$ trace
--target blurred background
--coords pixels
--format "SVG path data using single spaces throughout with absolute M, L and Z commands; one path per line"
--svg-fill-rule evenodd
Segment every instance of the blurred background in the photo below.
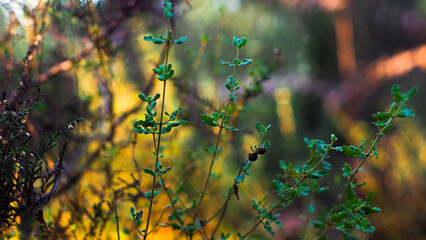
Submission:
M 230 61 L 236 53 L 231 38 L 245 36 L 249 41 L 239 55 L 244 58 L 254 58 L 254 63 L 238 71 L 242 88 L 237 94 L 238 105 L 233 105 L 233 123 L 240 131 L 225 134 L 221 144 L 224 148 L 215 167 L 203 214 L 210 215 L 220 204 L 220 196 L 227 191 L 242 162 L 250 151 L 250 145 L 258 141 L 254 123 L 272 124 L 268 138 L 271 142 L 271 149 L 253 165 L 252 174 L 240 188 L 240 201 L 231 201 L 232 214 L 226 216 L 222 231 L 242 231 L 252 224 L 254 212 L 251 208 L 251 197 L 259 200 L 272 191 L 271 181 L 279 172 L 279 160 L 301 164 L 308 156 L 303 137 L 328 140 L 332 132 L 339 138 L 338 144 L 359 145 L 365 138 L 369 142 L 376 135 L 372 114 L 386 110 L 392 101 L 390 91 L 392 84 L 400 84 L 404 92 L 415 85 L 420 89 L 408 104 L 416 114 L 415 118 L 397 122 L 391 133 L 383 138 L 378 145 L 379 159 L 370 158 L 358 180 L 368 182 L 357 194 L 364 196 L 372 189 L 376 193 L 372 203 L 383 211 L 371 216 L 371 223 L 377 230 L 368 239 L 426 239 L 426 140 L 425 136 L 426 106 L 426 0 L 243 0 L 212 0 L 194 1 L 174 1 L 172 27 L 175 36 L 188 36 L 190 41 L 172 48 L 170 59 L 176 72 L 167 90 L 167 110 L 172 111 L 179 106 L 183 108 L 182 118 L 190 123 L 165 137 L 165 162 L 174 168 L 167 176 L 169 184 L 175 189 L 182 180 L 185 191 L 181 197 L 189 203 L 196 198 L 206 175 L 210 156 L 202 149 L 213 144 L 216 133 L 202 123 L 199 116 L 217 110 L 228 96 L 223 86 L 232 71 L 220 64 L 218 60 Z M 86 119 L 65 139 L 69 143 L 60 189 L 44 209 L 46 220 L 54 226 L 53 239 L 95 238 L 116 239 L 112 202 L 117 201 L 122 236 L 131 240 L 138 237 L 129 213 L 130 205 L 145 210 L 149 203 L 143 195 L 153 179 L 141 173 L 140 168 L 152 166 L 154 160 L 152 140 L 149 136 L 135 134 L 131 123 L 143 118 L 143 104 L 137 96 L 140 92 L 153 95 L 161 90 L 162 83 L 154 79 L 152 68 L 163 62 L 166 48 L 142 40 L 146 34 L 164 34 L 167 26 L 162 14 L 162 1 L 134 0 L 121 1 L 105 0 L 68 1 L 64 0 L 34 1 L 2 0 L 0 6 L 0 67 L 1 91 L 11 95 L 19 85 L 22 60 L 30 47 L 36 45 L 31 67 L 32 82 L 37 83 L 45 96 L 27 123 L 27 127 L 36 138 L 43 140 L 43 133 L 65 125 L 79 117 Z M 333 206 L 341 189 L 341 168 L 346 160 L 355 166 L 359 160 L 332 153 L 333 172 L 327 183 L 332 189 L 314 196 L 315 209 Z M 308 202 L 302 199 L 281 212 L 284 230 L 276 229 L 276 239 L 294 236 L 302 230 Z M 162 227 L 151 239 L 169 239 L 182 237 L 175 231 Z M 168 200 L 160 194 L 154 213 L 158 215 Z M 261 239 L 274 239 L 260 227 L 256 235 Z M 16 227 L 10 234 L 24 239 Z M 314 236 L 314 228 L 308 227 Z M 53 164 L 54 156 L 48 160 Z

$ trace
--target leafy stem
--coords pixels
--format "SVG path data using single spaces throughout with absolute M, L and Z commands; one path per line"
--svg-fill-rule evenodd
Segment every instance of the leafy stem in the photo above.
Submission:
M 224 115 L 222 116 L 221 123 L 219 126 L 219 132 L 216 139 L 215 147 L 207 176 L 203 189 L 194 214 L 194 221 L 196 221 L 201 205 L 207 189 L 209 181 L 212 171 L 216 158 L 218 150 L 218 146 L 220 141 L 221 133 L 225 125 L 224 123 L 227 118 L 227 114 L 229 106 L 233 98 L 229 97 L 224 111 Z M 233 85 L 236 78 L 237 70 L 238 70 L 238 66 L 237 64 L 234 68 L 233 76 L 232 77 L 232 81 L 231 85 Z M 237 47 L 236 59 L 238 59 L 239 53 L 239 48 Z
M 143 239 L 145 240 L 150 232 L 148 233 L 149 226 L 152 209 L 156 180 L 158 171 L 159 153 L 161 144 L 162 128 L 164 123 L 163 122 L 163 117 L 164 113 L 166 86 L 167 80 L 166 78 L 163 82 L 163 89 L 162 100 L 160 116 L 159 128 L 157 146 L 156 144 L 155 150 L 156 154 L 155 155 L 156 159 L 155 160 L 155 165 L 154 169 L 156 174 L 153 175 L 153 179 L 152 183 L 150 201 L 147 219 L 145 230 L 144 238 Z M 165 66 L 168 66 L 168 60 L 171 42 L 170 35 L 170 19 L 168 19 L 168 26 L 166 42 L 166 47 Z M 155 137 L 155 133 L 153 133 L 154 135 L 154 139 Z M 155 140 L 154 143 L 155 145 Z
M 214 218 L 220 213 L 218 212 L 222 212 L 220 216 L 219 220 L 211 235 L 211 239 L 214 239 L 215 234 L 222 222 L 224 217 L 227 210 L 227 206 L 229 202 L 231 199 L 233 193 L 237 194 L 237 200 L 238 198 L 238 186 L 240 182 L 236 180 L 234 180 L 234 182 L 227 195 L 227 197 L 223 205 L 218 210 L 209 220 L 210 221 Z M 245 160 L 244 160 L 242 164 L 236 177 L 239 177 L 245 168 L 244 175 L 249 173 L 245 173 L 249 167 L 249 165 L 247 165 L 251 163 L 250 158 Z M 261 146 L 263 143 L 265 139 L 266 132 L 263 132 L 265 133 L 261 135 L 261 138 L 257 146 Z M 251 149 L 254 151 L 250 154 L 257 154 L 255 149 Z
M 396 118 L 401 111 L 405 107 L 401 104 L 397 109 L 387 121 L 385 125 L 381 127 L 377 135 L 373 141 L 368 151 L 362 155 L 360 163 L 357 166 L 353 172 L 349 177 L 344 187 L 337 203 L 335 206 L 334 211 L 338 211 L 338 206 L 343 202 L 344 196 L 345 196 L 352 181 L 354 180 L 355 176 L 359 171 L 361 167 L 365 162 L 369 156 L 374 155 L 375 148 L 379 140 L 385 133 L 385 131 L 388 131 L 390 126 L 393 119 Z M 336 222 L 333 222 L 333 224 L 329 225 L 329 227 L 324 230 L 316 239 L 318 239 L 324 236 L 329 232 L 336 226 Z
M 333 141 L 332 141 L 328 148 L 327 148 L 323 154 L 322 154 L 320 159 L 310 171 L 303 175 L 291 189 L 287 192 L 286 197 L 282 197 L 276 204 L 253 225 L 252 226 L 243 236 L 243 238 L 247 237 L 248 235 L 254 231 L 259 224 L 263 222 L 268 215 L 269 215 L 284 202 L 287 198 L 287 196 L 291 196 L 291 195 L 303 181 L 311 175 L 322 163 L 326 158 L 330 149 L 332 149 L 332 147 Z

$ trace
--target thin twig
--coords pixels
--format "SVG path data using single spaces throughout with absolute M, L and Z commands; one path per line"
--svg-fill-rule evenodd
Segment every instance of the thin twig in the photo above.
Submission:
M 326 152 L 323 154 L 321 158 L 311 170 L 307 173 L 291 188 L 289 192 L 287 192 L 287 196 L 292 194 L 296 189 L 306 178 L 310 176 L 312 172 L 318 168 L 328 154 L 328 152 L 331 147 L 330 145 L 330 148 L 327 148 Z M 271 209 L 271 210 L 257 221 L 243 236 L 243 238 L 248 236 L 252 231 L 254 231 L 257 226 L 261 223 L 262 223 L 265 218 L 272 213 L 275 209 L 279 207 L 284 200 L 284 198 L 281 198 Z
M 120 240 L 119 221 L 117 210 L 117 203 L 116 201 L 114 202 L 115 210 L 116 226 L 117 236 L 118 240 Z

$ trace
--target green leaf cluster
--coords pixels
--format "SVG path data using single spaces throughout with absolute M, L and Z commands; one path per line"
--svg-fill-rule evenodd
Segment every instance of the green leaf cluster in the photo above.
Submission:
M 173 17 L 172 8 L 172 2 L 170 2 L 167 0 L 165 0 L 163 4 L 163 9 L 164 7 L 163 14 L 166 19 L 169 19 Z
M 245 46 L 247 42 L 247 39 L 244 37 L 241 38 L 241 39 L 235 36 L 234 35 L 232 42 L 233 40 L 233 44 L 239 49 Z
M 391 92 L 393 97 L 395 101 L 391 105 L 387 112 L 378 112 L 372 116 L 377 120 L 374 124 L 379 130 L 379 136 L 385 135 L 394 127 L 390 122 L 395 118 L 400 118 L 415 117 L 413 110 L 406 108 L 406 103 L 417 91 L 417 87 L 413 87 L 406 93 L 402 93 L 399 85 L 393 85 Z
M 237 67 L 246 65 L 250 64 L 255 60 L 253 59 L 247 59 L 245 58 L 242 60 L 235 58 L 234 58 L 232 63 L 230 62 L 226 62 L 222 60 L 220 60 L 220 63 L 224 65 L 226 65 L 230 67 Z
M 168 42 L 171 43 L 181 44 L 185 42 L 185 41 L 189 41 L 189 39 L 187 36 L 181 37 L 175 40 L 173 34 L 174 33 L 170 30 L 163 36 L 164 35 L 160 35 L 156 38 L 151 35 L 148 35 L 144 36 L 144 40 L 146 41 L 150 41 L 156 44 L 160 45 Z
M 153 68 L 153 72 L 157 74 L 156 79 L 157 77 L 160 81 L 164 81 L 169 79 L 174 75 L 174 71 L 172 68 L 172 64 L 168 64 L 167 67 L 164 65 L 159 65 L 157 69 Z
M 131 207 L 130 210 L 130 214 L 133 220 L 137 227 L 139 227 L 142 223 L 143 210 L 137 211 L 135 211 L 134 207 Z
M 150 96 L 146 97 L 142 92 L 138 96 L 142 101 L 147 103 L 145 116 L 145 120 L 139 120 L 134 123 L 134 129 L 140 134 L 159 134 L 159 123 L 154 119 L 158 113 L 155 109 L 157 101 L 160 97 L 160 95 L 158 92 L 154 97 Z M 182 124 L 187 124 L 187 121 L 184 120 L 176 121 L 177 116 L 181 110 L 181 108 L 179 108 L 171 113 L 165 112 L 169 119 L 163 122 L 163 126 L 161 130 L 161 134 L 169 133 L 172 129 L 181 125 Z

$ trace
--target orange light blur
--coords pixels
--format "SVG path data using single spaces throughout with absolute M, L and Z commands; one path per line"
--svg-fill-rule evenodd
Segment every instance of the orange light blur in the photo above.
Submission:
M 426 70 L 426 45 L 422 45 L 410 50 L 406 50 L 396 54 L 390 57 L 385 57 L 378 60 L 367 67 L 366 71 L 366 75 L 369 82 L 373 84 L 383 81 L 389 78 L 397 77 L 407 73 L 418 67 L 422 70 Z
M 337 11 L 342 10 L 346 8 L 348 4 L 346 0 L 318 0 L 318 4 L 323 10 L 330 11 Z

